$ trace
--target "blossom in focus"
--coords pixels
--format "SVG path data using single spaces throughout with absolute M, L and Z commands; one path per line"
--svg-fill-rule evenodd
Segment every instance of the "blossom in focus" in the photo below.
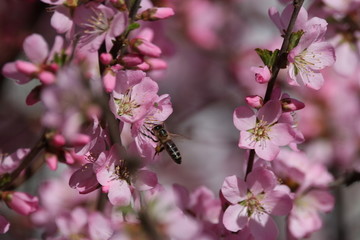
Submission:
M 239 147 L 247 149 L 255 149 L 256 154 L 262 159 L 270 161 L 276 157 L 280 150 L 279 146 L 283 146 L 288 144 L 295 140 L 290 125 L 286 123 L 277 123 L 282 113 L 280 101 L 269 101 L 255 114 L 253 110 L 246 106 L 241 106 L 235 109 L 233 116 L 234 125 L 240 132 Z
M 157 83 L 148 77 L 145 77 L 145 72 L 140 71 L 125 70 L 127 71 L 118 71 L 116 78 L 116 84 L 114 89 L 111 95 L 110 104 L 110 108 L 115 116 L 117 118 L 124 122 L 133 123 L 142 119 L 147 115 L 152 105 L 157 97 L 158 87 Z
M 292 207 L 292 201 L 289 195 L 287 188 L 280 187 L 277 183 L 276 177 L 274 173 L 263 168 L 255 168 L 248 176 L 246 182 L 234 175 L 226 178 L 221 188 L 221 192 L 224 197 L 230 204 L 226 209 L 223 216 L 223 223 L 226 229 L 233 232 L 236 232 L 243 229 L 248 225 L 251 235 L 256 239 L 266 239 L 273 240 L 277 239 L 278 231 L 275 223 L 269 215 L 275 215 L 280 216 L 288 214 Z
M 78 7 L 76 13 L 74 22 L 83 29 L 80 37 L 79 44 L 80 47 L 87 47 L 89 51 L 93 52 L 98 50 L 103 42 L 105 41 L 106 51 L 109 52 L 113 45 L 113 40 L 118 36 L 125 30 L 126 24 L 126 18 L 125 13 L 118 11 L 99 3 L 93 2 L 89 2 L 88 4 L 84 4 Z
M 289 64 L 288 75 L 287 79 L 290 85 L 298 85 L 302 84 L 316 90 L 320 89 L 324 81 L 322 73 L 320 71 L 327 67 L 332 65 L 335 61 L 335 54 L 333 46 L 329 42 L 319 41 L 319 31 L 321 35 L 323 28 L 321 24 L 315 24 L 306 29 L 305 28 L 305 33 L 301 38 L 299 44 L 293 49 L 289 52 L 288 57 Z

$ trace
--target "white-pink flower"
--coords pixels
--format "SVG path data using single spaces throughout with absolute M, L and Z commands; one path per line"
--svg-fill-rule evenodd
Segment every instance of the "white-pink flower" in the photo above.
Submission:
M 291 235 L 297 239 L 308 237 L 312 233 L 321 229 L 323 224 L 322 220 L 320 216 L 320 212 L 328 212 L 332 210 L 334 206 L 334 198 L 328 191 L 324 190 L 311 190 L 303 195 L 297 196 L 294 200 L 294 206 L 289 216 L 288 221 L 288 227 Z
M 227 230 L 234 232 L 244 229 L 247 225 L 255 240 L 262 239 L 275 240 L 278 234 L 278 230 L 275 223 L 269 215 L 276 215 L 280 216 L 288 214 L 292 207 L 292 201 L 286 188 L 282 188 L 277 183 L 276 177 L 273 172 L 270 171 L 263 168 L 255 168 L 248 176 L 246 182 L 234 175 L 226 178 L 221 189 L 221 191 L 224 197 L 230 204 L 225 211 L 223 217 L 223 224 Z
M 117 147 L 114 145 L 111 149 L 108 155 L 101 153 L 99 157 L 94 166 L 94 171 L 95 169 L 97 179 L 102 186 L 103 191 L 108 192 L 108 195 L 110 203 L 117 206 L 126 206 L 130 204 L 132 199 L 132 191 L 136 188 L 141 191 L 149 190 L 157 185 L 157 178 L 156 174 L 148 170 L 144 169 L 136 170 L 138 169 L 130 169 L 123 159 L 119 156 Z
M 81 5 L 77 9 L 75 17 L 75 23 L 80 26 L 83 30 L 79 43 L 81 47 L 87 46 L 89 51 L 96 51 L 100 48 L 101 44 L 105 41 L 106 50 L 108 53 L 113 45 L 113 40 L 118 36 L 125 30 L 126 24 L 126 20 L 125 13 L 118 11 L 99 3 L 93 2 L 89 2 L 91 3 Z
M 250 108 L 246 106 L 241 106 L 235 109 L 233 116 L 234 125 L 240 132 L 239 147 L 247 149 L 255 149 L 256 154 L 262 159 L 270 161 L 274 159 L 280 151 L 279 146 L 284 146 L 295 140 L 292 134 L 291 127 L 288 123 L 279 123 L 277 122 L 282 113 L 280 102 L 272 100 L 268 102 L 256 113 Z
M 114 89 L 111 95 L 110 107 L 115 116 L 122 121 L 130 123 L 136 122 L 144 118 L 148 113 L 152 106 L 154 102 L 157 98 L 158 87 L 157 83 L 148 77 L 145 77 L 145 73 L 141 71 L 134 71 L 128 70 L 126 71 L 119 71 L 116 76 L 116 84 Z

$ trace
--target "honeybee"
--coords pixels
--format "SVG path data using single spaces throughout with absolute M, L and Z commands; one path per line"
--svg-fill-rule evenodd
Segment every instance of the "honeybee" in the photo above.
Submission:
M 156 124 L 152 129 L 152 134 L 157 138 L 159 143 L 158 144 L 155 149 L 156 153 L 157 154 L 158 154 L 165 149 L 175 163 L 180 164 L 181 164 L 181 155 L 177 147 L 174 142 L 173 142 L 169 133 L 165 129 L 163 124 Z

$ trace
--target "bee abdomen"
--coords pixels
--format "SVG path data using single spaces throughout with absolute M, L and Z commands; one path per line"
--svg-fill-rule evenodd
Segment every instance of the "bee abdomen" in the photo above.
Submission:
M 174 143 L 174 142 L 170 140 L 166 142 L 165 141 L 164 146 L 165 148 L 168 153 L 174 161 L 175 163 L 180 164 L 181 164 L 181 156 L 179 151 L 177 147 Z

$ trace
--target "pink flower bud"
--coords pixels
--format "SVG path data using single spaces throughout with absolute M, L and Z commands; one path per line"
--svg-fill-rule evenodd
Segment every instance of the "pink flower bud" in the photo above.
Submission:
M 262 107 L 263 105 L 263 98 L 257 95 L 250 95 L 252 96 L 247 96 L 245 99 L 248 105 L 251 107 L 258 109 Z
M 122 64 L 127 67 L 133 67 L 138 65 L 142 63 L 143 61 L 142 57 L 138 54 L 128 54 L 124 56 L 121 60 L 122 60 Z
M 42 71 L 38 76 L 39 79 L 43 84 L 48 85 L 54 83 L 56 78 L 55 77 L 53 73 L 48 71 Z
M 102 64 L 107 65 L 109 65 L 113 59 L 112 55 L 108 53 L 102 53 L 100 56 L 100 60 Z
M 174 10 L 171 8 L 165 7 L 161 7 L 159 8 L 150 8 L 142 12 L 139 16 L 140 19 L 144 20 L 151 21 L 168 18 L 169 17 L 174 15 Z
M 155 45 L 148 41 L 143 39 L 137 38 L 133 39 L 132 39 L 130 43 L 131 47 L 136 51 L 144 55 L 152 57 L 159 57 L 161 54 L 161 49 Z
M 71 144 L 73 144 L 75 146 L 81 146 L 86 144 L 90 142 L 91 138 L 88 135 L 79 133 L 75 135 L 73 139 L 71 139 Z
M 305 107 L 305 105 L 304 103 L 292 98 L 283 98 L 285 99 L 281 99 L 282 109 L 285 112 L 287 112 L 299 110 Z
M 105 91 L 109 93 L 113 91 L 115 87 L 116 79 L 115 74 L 111 69 L 107 69 L 109 70 L 106 70 L 104 76 L 102 78 L 103 83 Z
M 54 171 L 57 169 L 58 163 L 58 159 L 56 155 L 50 153 L 46 153 L 48 154 L 45 154 L 45 160 L 49 168 Z
M 24 61 L 19 60 L 15 62 L 17 70 L 22 73 L 26 75 L 31 75 L 37 72 L 40 69 L 37 66 L 32 63 Z
M 255 73 L 255 78 L 256 82 L 260 83 L 261 84 L 267 83 L 270 79 L 271 77 L 271 73 L 267 66 L 263 67 L 251 67 L 250 70 Z
M 38 198 L 29 194 L 21 192 L 6 192 L 5 195 L 4 199 L 8 207 L 12 209 L 18 213 L 26 216 L 38 210 Z
M 139 70 L 146 71 L 150 69 L 150 65 L 148 63 L 144 62 L 143 63 L 138 65 L 137 67 Z
M 60 134 L 55 134 L 52 139 L 52 144 L 57 147 L 61 147 L 65 145 L 66 141 L 64 136 Z
M 162 70 L 167 68 L 167 64 L 164 60 L 156 58 L 150 58 L 145 61 L 151 66 L 149 67 L 153 70 Z

